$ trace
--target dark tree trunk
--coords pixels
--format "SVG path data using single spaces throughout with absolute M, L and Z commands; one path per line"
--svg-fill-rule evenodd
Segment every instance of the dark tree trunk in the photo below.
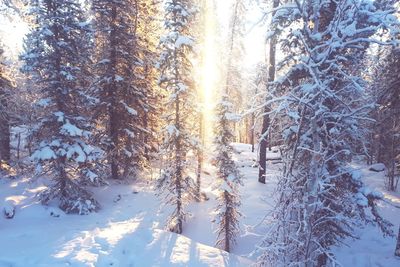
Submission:
M 57 45 L 54 46 L 55 52 L 55 67 L 57 75 L 55 79 L 56 81 L 56 87 L 54 88 L 57 93 L 55 96 L 56 101 L 58 110 L 68 115 L 68 109 L 66 106 L 67 100 L 68 102 L 67 96 L 69 92 L 59 91 L 62 83 L 62 77 L 60 76 L 62 65 L 62 60 L 61 53 Z M 56 168 L 57 174 L 60 185 L 60 191 L 63 198 L 68 198 L 67 185 L 66 187 L 68 176 L 66 170 L 66 157 L 59 157 L 56 161 Z M 60 34 L 60 26 L 54 23 L 52 32 L 54 33 L 55 39 L 57 43 L 61 39 Z M 49 8 L 51 5 L 51 11 L 54 12 L 59 8 L 55 3 L 49 1 Z
M 0 115 L 0 161 L 9 161 L 11 157 L 10 148 L 10 128 L 8 118 L 2 118 L 2 115 Z
M 181 137 L 180 135 L 176 138 L 175 151 L 176 155 L 175 156 L 176 176 L 175 183 L 175 187 L 177 195 L 177 218 L 176 233 L 181 234 L 183 229 L 182 206 L 182 156 L 181 158 L 182 152 Z M 180 100 L 178 96 L 175 101 L 175 124 L 178 131 L 180 130 Z
M 119 179 L 119 168 L 117 156 L 118 145 L 119 141 L 118 134 L 118 117 L 116 109 L 117 102 L 115 93 L 116 89 L 116 84 L 113 79 L 113 82 L 108 84 L 107 92 L 110 104 L 108 108 L 109 122 L 109 135 L 111 143 L 112 144 L 108 152 L 110 158 L 111 178 L 114 179 Z M 110 44 L 111 48 L 110 57 L 110 69 L 109 74 L 114 78 L 117 66 L 117 53 L 116 49 L 117 45 L 116 34 L 117 28 L 116 24 L 117 16 L 117 11 L 115 5 L 112 8 L 112 23 L 110 35 Z
M 66 184 L 67 186 L 67 178 L 68 180 L 67 174 L 65 170 L 65 157 L 62 157 L 57 160 L 57 174 L 58 176 L 61 194 L 62 196 L 67 198 L 68 196 L 67 189 Z
M 255 121 L 255 117 L 254 112 L 251 116 L 251 129 L 250 127 L 251 131 L 250 136 L 251 147 L 251 151 L 254 152 L 255 150 L 255 127 L 254 125 Z
M 266 174 L 266 162 L 267 142 L 267 136 L 264 135 L 267 131 L 269 127 L 270 123 L 269 115 L 265 114 L 263 118 L 262 132 L 264 136 L 262 136 L 262 138 L 260 142 L 259 153 L 259 172 L 258 181 L 265 184 L 266 182 L 265 176 Z M 264 112 L 270 112 L 269 108 L 265 108 Z
M 259 172 L 258 181 L 265 184 L 266 166 L 266 155 L 268 144 L 268 136 L 267 132 L 270 127 L 270 121 L 269 112 L 271 111 L 269 105 L 266 105 L 264 109 L 263 121 L 261 134 L 261 138 L 259 152 Z M 276 51 L 276 38 L 272 36 L 269 46 L 268 83 L 267 88 L 269 84 L 275 80 L 275 75 L 276 61 L 275 57 Z M 277 8 L 279 4 L 279 0 L 274 0 L 273 5 L 273 9 Z M 268 101 L 268 99 L 265 100 Z M 275 11 L 273 14 L 274 15 Z
M 9 117 L 6 112 L 7 112 L 7 100 L 5 94 L 3 90 L 5 90 L 4 88 L 0 88 L 0 161 L 9 161 L 11 156 L 10 149 L 10 137 L 11 135 L 10 130 Z
M 400 257 L 400 227 L 399 225 L 399 230 L 397 240 L 396 248 L 395 252 L 395 256 Z
M 230 252 L 230 240 L 231 238 L 229 234 L 230 232 L 230 219 L 229 214 L 231 213 L 230 208 L 231 210 L 230 203 L 229 194 L 226 190 L 224 193 L 224 195 L 226 208 L 225 215 L 225 251 Z
M 270 132 L 268 136 L 268 140 L 269 138 L 268 143 L 268 151 L 272 151 L 272 133 Z
M 182 198 L 182 188 L 183 170 L 182 164 L 183 156 L 182 158 L 183 153 L 182 149 L 182 137 L 180 134 L 176 137 L 175 144 L 175 169 L 176 167 L 175 187 L 177 200 L 176 201 L 177 206 L 176 209 L 177 210 L 176 217 L 177 215 L 176 222 L 176 226 L 175 230 L 177 234 L 181 234 L 183 230 L 183 214 L 182 205 L 183 207 Z M 181 110 L 179 92 L 179 87 L 177 83 L 175 83 L 175 91 L 176 95 L 175 104 L 175 127 L 179 133 L 181 129 L 181 113 L 180 115 Z M 179 71 L 176 67 L 174 70 L 175 81 L 179 81 Z M 177 67 L 177 53 L 175 49 L 173 56 L 174 62 Z M 174 15 L 174 22 L 176 22 L 176 15 Z
M 378 141 L 377 148 L 377 163 L 382 163 L 383 161 L 383 153 L 382 149 L 384 137 L 383 139 L 383 127 L 380 127 L 379 130 L 378 138 L 377 143 Z
M 10 128 L 10 124 L 8 112 L 8 107 L 7 100 L 8 102 L 7 87 L 9 86 L 8 81 L 4 79 L 0 75 L 0 161 L 9 161 L 11 157 L 10 148 L 10 135 L 11 137 Z
M 198 149 L 197 162 L 197 168 L 196 187 L 196 201 L 200 202 L 201 200 L 201 178 L 202 168 L 203 154 L 203 150 L 202 152 L 203 147 L 199 147 Z M 201 114 L 200 119 L 199 131 L 199 135 L 201 142 L 201 146 L 204 146 L 204 137 L 203 133 L 204 121 L 203 114 Z

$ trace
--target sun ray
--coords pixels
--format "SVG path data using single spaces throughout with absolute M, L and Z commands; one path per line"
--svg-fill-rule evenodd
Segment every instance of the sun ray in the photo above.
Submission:
M 216 43 L 217 35 L 217 23 L 215 11 L 215 5 L 214 0 L 205 0 L 204 20 L 203 45 L 201 72 L 201 91 L 203 106 L 203 111 L 204 139 L 206 144 L 209 144 L 213 135 L 213 111 L 215 104 L 216 92 L 218 87 L 219 75 L 217 41 Z

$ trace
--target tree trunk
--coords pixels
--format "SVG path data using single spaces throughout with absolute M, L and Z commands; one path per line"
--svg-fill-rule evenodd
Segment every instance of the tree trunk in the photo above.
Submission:
M 400 227 L 399 225 L 399 230 L 398 234 L 396 247 L 395 252 L 395 256 L 400 257 Z
M 258 181 L 265 184 L 266 166 L 266 154 L 267 150 L 268 142 L 267 143 L 268 136 L 267 132 L 270 127 L 270 118 L 268 113 L 270 112 L 270 108 L 267 104 L 264 109 L 263 121 L 261 134 L 261 138 L 259 152 L 259 172 Z M 268 78 L 268 85 L 275 80 L 275 74 L 276 62 L 275 58 L 276 50 L 276 37 L 271 37 L 269 48 L 269 55 Z M 274 0 L 273 5 L 273 9 L 277 8 L 279 4 L 279 0 Z M 271 15 L 274 16 L 275 12 Z M 268 98 L 265 100 L 268 101 Z
M 230 238 L 229 234 L 230 222 L 230 217 L 229 217 L 231 206 L 230 208 L 229 197 L 229 193 L 226 191 L 224 191 L 224 195 L 226 208 L 225 215 L 225 251 L 230 252 Z
M 65 157 L 60 157 L 57 161 L 57 167 L 56 165 L 57 171 L 57 173 L 59 181 L 61 195 L 64 197 L 68 197 L 68 193 L 66 192 L 67 188 L 66 186 L 67 184 L 67 179 L 68 179 L 65 168 L 65 161 L 66 161 Z
M 203 152 L 204 140 L 203 131 L 204 121 L 203 114 L 201 114 L 200 119 L 199 131 L 199 135 L 201 142 L 200 146 L 202 146 L 198 148 L 197 154 L 198 152 L 197 159 L 197 168 L 196 187 L 196 201 L 199 202 L 201 201 L 201 176 L 202 170 Z
M 111 175 L 112 179 L 119 179 L 118 163 L 117 154 L 119 140 L 118 135 L 118 116 L 116 110 L 116 106 L 117 104 L 115 92 L 117 88 L 114 79 L 112 83 L 108 83 L 107 94 L 108 98 L 110 102 L 108 107 L 109 123 L 109 136 L 112 144 L 108 151 L 108 157 L 112 157 L 109 159 L 111 170 Z M 117 65 L 117 53 L 116 49 L 117 43 L 116 36 L 117 26 L 115 25 L 117 17 L 117 11 L 115 5 L 112 8 L 112 23 L 110 35 L 110 46 L 111 50 L 110 55 L 110 69 L 109 74 L 114 78 Z
M 176 137 L 175 150 L 175 169 L 176 167 L 175 187 L 177 195 L 177 218 L 176 233 L 181 234 L 183 226 L 182 205 L 182 156 L 181 135 Z M 180 129 L 180 100 L 178 95 L 175 101 L 175 124 L 178 132 Z
M 2 115 L 0 115 L 0 161 L 4 161 L 8 162 L 9 161 L 11 157 L 10 148 L 10 128 L 8 118 L 2 118 Z
M 17 145 L 17 159 L 19 162 L 20 158 L 20 151 L 21 139 L 21 135 L 19 132 L 17 136 L 17 140 L 18 138 Z
M 7 103 L 6 84 L 1 81 L 3 80 L 0 80 L 0 133 L 0 161 L 9 161 L 11 156 L 10 149 L 10 140 L 11 138 L 9 117 L 7 113 L 8 112 L 7 107 Z
M 250 136 L 251 147 L 251 151 L 254 152 L 255 150 L 255 125 L 254 127 L 255 121 L 255 117 L 254 112 L 251 116 L 251 129 L 250 127 L 251 131 Z
M 263 118 L 262 132 L 263 134 L 262 138 L 260 142 L 259 153 L 259 170 L 258 181 L 265 184 L 266 182 L 265 176 L 266 174 L 266 162 L 267 142 L 267 138 L 265 135 L 269 127 L 270 122 L 269 115 L 265 114 Z M 264 112 L 269 112 L 269 108 L 265 108 Z

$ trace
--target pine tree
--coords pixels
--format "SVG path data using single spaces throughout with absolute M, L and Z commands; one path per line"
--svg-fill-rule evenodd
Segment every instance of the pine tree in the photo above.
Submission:
M 188 156 L 188 152 L 193 149 L 193 145 L 198 138 L 191 130 L 191 122 L 192 116 L 196 116 L 196 109 L 194 103 L 194 98 L 196 94 L 194 86 L 194 82 L 191 76 L 192 66 L 190 57 L 194 46 L 194 41 L 189 27 L 195 15 L 195 11 L 191 1 L 185 0 L 167 0 L 165 3 L 165 17 L 164 24 L 166 31 L 166 36 L 161 39 L 161 58 L 158 65 L 161 75 L 159 82 L 169 95 L 166 105 L 165 137 L 163 150 L 165 154 L 168 166 L 163 169 L 163 173 L 159 180 L 159 185 L 163 192 L 167 193 L 167 203 L 171 204 L 176 207 L 168 222 L 168 226 L 171 231 L 178 233 L 182 233 L 185 216 L 185 212 L 184 207 L 190 199 L 194 198 L 194 183 L 192 178 L 188 176 L 189 161 Z
M 139 1 L 138 34 L 139 41 L 142 48 L 141 59 L 143 63 L 143 67 L 140 72 L 143 78 L 140 83 L 140 85 L 146 93 L 146 109 L 143 115 L 144 125 L 144 129 L 146 129 L 146 134 L 142 136 L 145 146 L 145 157 L 148 162 L 155 157 L 159 149 L 159 145 L 161 142 L 161 135 L 157 134 L 160 132 L 162 120 L 160 119 L 163 113 L 163 108 L 162 103 L 165 96 L 157 83 L 159 74 L 156 66 L 159 56 L 159 52 L 158 48 L 161 31 L 158 18 L 160 17 L 161 10 L 159 5 L 155 0 Z
M 395 10 L 381 10 L 369 2 L 354 0 L 333 1 L 329 0 L 289 3 L 281 7 L 274 18 L 279 28 L 291 28 L 288 34 L 283 33 L 279 38 L 285 56 L 282 62 L 282 74 L 272 88 L 276 96 L 273 101 L 284 99 L 277 111 L 286 112 L 288 119 L 284 124 L 283 171 L 277 188 L 279 195 L 273 214 L 274 221 L 270 226 L 269 233 L 260 247 L 264 254 L 258 259 L 261 266 L 318 266 L 335 265 L 335 260 L 330 250 L 331 246 L 339 243 L 342 238 L 353 236 L 353 228 L 363 222 L 375 222 L 385 234 L 392 235 L 391 224 L 380 216 L 375 202 L 383 196 L 365 188 L 359 172 L 353 170 L 348 163 L 357 152 L 357 148 L 364 140 L 359 130 L 360 122 L 367 118 L 370 106 L 364 104 L 366 82 L 354 71 L 354 63 L 358 62 L 366 49 L 372 42 L 391 44 L 373 39 L 373 34 L 383 29 L 390 32 L 397 21 L 389 15 Z M 372 219 L 368 214 L 365 209 L 370 209 Z
M 4 53 L 3 46 L 0 42 L 0 164 L 2 160 L 3 161 L 7 162 L 11 159 L 10 144 L 10 135 L 11 137 L 10 128 L 10 117 L 8 105 L 9 100 L 10 90 L 12 87 L 10 79 L 7 74 L 6 71 L 5 58 Z
M 28 36 L 26 43 L 26 51 L 22 58 L 25 62 L 24 71 L 30 75 L 41 88 L 41 98 L 37 103 L 42 111 L 36 129 L 36 149 L 32 156 L 38 163 L 38 171 L 53 176 L 54 183 L 40 195 L 43 203 L 47 203 L 53 199 L 59 199 L 59 207 L 67 213 L 86 214 L 99 209 L 99 205 L 89 192 L 81 186 L 78 179 L 83 176 L 88 176 L 88 179 L 95 179 L 97 175 L 84 166 L 97 159 L 99 150 L 89 145 L 88 141 L 92 127 L 89 120 L 84 116 L 87 100 L 84 96 L 86 89 L 81 86 L 86 83 L 83 79 L 82 66 L 89 63 L 89 46 L 91 38 L 89 24 L 86 20 L 79 1 L 71 0 L 66 1 L 56 0 L 31 1 L 31 12 L 35 17 L 36 24 Z
M 242 214 L 237 210 L 240 206 L 240 198 L 238 188 L 242 183 L 240 174 L 232 158 L 233 148 L 231 144 L 234 136 L 231 130 L 232 121 L 235 117 L 232 112 L 233 106 L 228 100 L 227 95 L 223 95 L 221 102 L 217 104 L 216 115 L 217 124 L 215 127 L 215 138 L 214 142 L 216 155 L 215 160 L 218 169 L 217 172 L 219 187 L 218 204 L 216 208 L 218 228 L 217 233 L 218 237 L 216 245 L 229 252 L 236 239 L 239 229 L 239 218 Z
M 216 108 L 216 115 L 215 138 L 214 143 L 216 147 L 216 154 L 215 161 L 218 169 L 217 174 L 219 181 L 219 188 L 218 205 L 216 209 L 217 215 L 218 229 L 217 231 L 218 237 L 216 245 L 229 252 L 232 244 L 235 243 L 236 236 L 239 230 L 239 221 L 240 213 L 238 209 L 240 205 L 240 198 L 238 190 L 239 185 L 242 185 L 241 176 L 232 158 L 233 148 L 231 144 L 234 140 L 234 134 L 231 129 L 238 120 L 233 110 L 234 106 L 231 102 L 234 94 L 239 92 L 237 85 L 238 80 L 235 79 L 240 71 L 239 62 L 235 62 L 236 55 L 242 51 L 237 46 L 241 47 L 240 43 L 240 39 L 242 31 L 242 17 L 244 9 L 243 1 L 237 0 L 233 6 L 233 11 L 229 44 L 227 64 L 227 71 L 225 85 L 222 92 L 221 99 Z
M 146 157 L 146 136 L 152 134 L 149 130 L 149 113 L 155 110 L 149 102 L 153 96 L 151 84 L 146 78 L 150 72 L 147 56 L 151 53 L 144 46 L 143 37 L 144 33 L 139 32 L 140 28 L 139 22 L 143 18 L 139 17 L 140 4 L 145 4 L 135 0 L 93 0 L 93 8 L 96 18 L 96 43 L 98 51 L 97 71 L 97 80 L 94 94 L 99 101 L 96 110 L 96 117 L 100 129 L 97 135 L 105 151 L 112 178 L 117 179 L 129 177 L 136 178 L 147 162 Z M 145 18 L 148 14 L 141 16 Z

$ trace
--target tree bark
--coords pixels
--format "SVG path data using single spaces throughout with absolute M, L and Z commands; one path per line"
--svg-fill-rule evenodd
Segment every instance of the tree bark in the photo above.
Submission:
M 251 131 L 250 136 L 251 147 L 251 151 L 254 152 L 255 150 L 255 125 L 254 127 L 255 121 L 255 117 L 254 112 L 251 116 L 251 129 L 250 127 Z
M 399 230 L 398 234 L 396 247 L 395 252 L 395 256 L 400 257 L 400 227 L 399 225 Z
M 117 155 L 116 151 L 118 148 L 118 118 L 116 108 L 117 103 L 115 94 L 116 86 L 114 79 L 117 66 L 117 61 L 116 48 L 117 44 L 116 35 L 117 28 L 116 27 L 117 11 L 115 5 L 112 8 L 112 25 L 110 35 L 110 49 L 111 47 L 110 56 L 110 69 L 109 73 L 112 78 L 112 82 L 108 84 L 107 93 L 110 103 L 108 107 L 109 123 L 109 135 L 112 144 L 108 151 L 108 157 L 110 157 L 111 179 L 119 179 L 119 170 Z
M 2 76 L 2 73 L 0 73 L 0 161 L 9 161 L 11 157 L 10 146 L 10 135 L 11 137 L 10 128 L 10 118 L 8 112 L 8 87 L 10 87 L 9 80 L 8 82 L 7 78 Z M 3 51 L 0 46 L 0 56 L 2 55 Z M 0 66 L 0 72 L 4 71 L 3 70 L 3 66 Z
M 226 190 L 224 193 L 224 195 L 226 208 L 225 215 L 225 251 L 230 252 L 230 239 L 231 237 L 229 236 L 230 220 L 229 213 L 230 215 L 230 208 L 231 210 L 230 203 L 229 194 Z
M 176 167 L 175 187 L 177 195 L 177 218 L 176 233 L 181 234 L 183 227 L 182 204 L 182 156 L 181 158 L 182 152 L 181 137 L 180 135 L 176 137 L 175 146 L 175 169 Z M 175 101 L 175 124 L 178 132 L 180 129 L 180 100 L 178 95 Z
M 0 84 L 0 138 L 0 161 L 9 161 L 11 157 L 10 148 L 10 135 L 11 137 L 10 128 L 9 117 L 7 114 L 7 101 L 5 92 L 5 88 L 1 88 L 6 85 L 4 85 Z
M 202 169 L 203 153 L 204 139 L 203 129 L 204 125 L 204 121 L 203 114 L 201 114 L 200 119 L 199 131 L 199 135 L 201 142 L 200 146 L 202 146 L 198 148 L 197 154 L 198 152 L 197 159 L 197 168 L 196 187 L 196 201 L 199 202 L 201 201 L 201 177 Z
M 268 136 L 267 132 L 270 127 L 270 121 L 269 112 L 271 111 L 269 105 L 266 105 L 264 109 L 263 121 L 261 134 L 261 138 L 259 152 L 259 172 L 258 181 L 265 184 L 266 166 L 266 155 L 268 144 Z M 276 58 L 275 60 L 276 52 L 276 37 L 271 37 L 269 48 L 269 53 L 268 58 L 269 56 L 268 73 L 268 79 L 267 88 L 270 83 L 275 80 Z M 273 9 L 277 8 L 279 4 L 279 0 L 273 0 Z M 275 12 L 271 15 L 274 16 Z M 266 100 L 268 102 L 268 96 Z

